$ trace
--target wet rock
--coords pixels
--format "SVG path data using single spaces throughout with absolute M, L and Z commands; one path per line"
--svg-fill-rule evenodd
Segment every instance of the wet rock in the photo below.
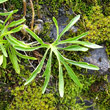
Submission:
M 92 99 L 91 101 L 87 100 L 84 100 L 85 104 L 85 106 L 90 106 L 92 107 L 89 107 L 85 110 L 93 110 L 93 106 L 90 105 L 94 104 L 93 103 Z
M 109 70 L 110 66 L 109 62 L 108 57 L 105 50 L 106 48 L 105 47 L 103 48 L 97 49 L 90 51 L 91 56 L 89 57 L 85 57 L 84 60 L 89 63 L 93 64 L 99 67 L 100 68 L 99 73 L 100 75 L 108 73 L 110 73 L 108 70 Z M 88 73 L 93 73 L 93 71 L 92 70 L 88 70 Z
M 83 103 L 84 102 L 85 103 L 84 106 L 88 106 L 88 108 L 85 110 L 93 110 L 93 105 L 92 107 L 93 101 L 94 100 L 86 100 L 86 98 L 83 102 L 80 100 L 81 99 L 77 97 L 76 99 L 76 103 Z M 89 107 L 89 106 L 90 106 L 91 107 Z
M 59 33 L 61 33 L 67 25 L 68 23 L 67 24 L 68 17 L 64 16 L 62 16 L 57 19 L 59 28 Z M 52 38 L 55 40 L 57 36 L 56 35 L 57 31 L 56 33 L 56 29 L 55 25 L 54 25 L 51 31 L 50 36 Z M 70 33 L 69 32 L 69 31 L 73 32 L 77 32 L 77 30 L 78 28 L 74 26 L 73 26 L 70 28 L 71 29 L 67 31 L 66 34 Z

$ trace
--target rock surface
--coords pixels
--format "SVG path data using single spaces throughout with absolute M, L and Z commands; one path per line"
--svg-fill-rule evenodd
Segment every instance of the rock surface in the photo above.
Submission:
M 103 48 L 97 49 L 90 51 L 91 56 L 89 57 L 85 57 L 84 60 L 89 63 L 93 64 L 99 67 L 100 68 L 99 73 L 100 75 L 104 74 L 108 73 L 106 74 L 110 73 L 108 70 L 109 70 L 110 66 L 108 57 L 105 50 L 106 48 L 105 47 Z M 88 70 L 89 73 L 93 73 L 93 71 L 92 70 Z

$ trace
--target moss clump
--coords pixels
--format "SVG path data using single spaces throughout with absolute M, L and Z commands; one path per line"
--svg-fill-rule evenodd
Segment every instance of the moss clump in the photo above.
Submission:
M 97 42 L 97 43 L 102 42 L 109 40 L 110 40 L 110 36 L 109 38 L 110 34 L 110 16 L 105 17 L 101 10 L 101 7 L 97 5 L 93 7 L 92 10 L 91 15 L 90 13 L 89 17 L 85 16 L 83 18 L 85 22 L 86 31 L 87 30 L 89 31 L 89 35 L 87 37 L 88 40 L 91 40 Z
M 103 8 L 104 6 L 104 13 L 106 16 L 110 16 L 110 3 L 106 4 L 104 4 Z
M 31 83 L 33 84 L 23 87 L 25 86 L 17 87 L 16 86 L 15 90 L 12 90 L 12 95 L 14 95 L 13 101 L 12 102 L 8 110 L 55 110 L 55 99 L 53 95 L 54 94 L 46 94 L 42 95 L 41 88 L 42 87 L 37 86 L 35 82 Z
M 24 8 L 23 7 L 22 8 L 23 4 L 22 2 L 24 1 L 20 0 L 8 0 L 7 6 L 8 10 L 20 9 Z
M 108 82 L 107 75 L 103 76 L 98 77 L 100 76 L 97 77 L 97 76 L 93 78 L 95 79 L 93 83 L 91 83 L 91 84 L 88 89 L 88 90 L 85 91 L 87 92 L 83 91 L 86 93 L 82 94 L 86 97 L 88 97 L 88 99 L 92 99 L 94 101 L 93 104 L 95 109 L 102 110 L 110 110 L 110 84 L 109 86 L 110 83 Z
M 70 80 L 65 82 L 65 86 L 64 90 L 65 88 L 65 93 L 64 97 L 59 99 L 59 97 L 57 101 L 58 101 L 57 104 L 57 106 L 59 110 L 87 110 L 85 109 L 84 109 L 83 105 L 85 104 L 83 103 L 84 104 L 79 103 L 81 104 L 77 103 L 76 104 L 77 98 L 78 96 L 81 91 L 78 87 L 78 86 L 74 84 L 74 82 L 69 79 Z M 71 87 L 68 86 L 72 85 L 71 86 Z
M 59 95 L 58 94 L 56 95 L 57 103 L 58 110 L 88 110 L 86 109 L 91 107 L 89 105 L 85 105 L 84 99 L 86 99 L 86 97 L 83 98 L 84 94 L 86 94 L 88 92 L 89 88 L 89 87 L 94 81 L 94 80 L 93 76 L 86 76 L 79 74 L 80 75 L 76 74 L 80 77 L 78 77 L 83 85 L 83 89 L 81 89 L 71 80 L 69 80 L 71 79 L 67 77 L 67 75 L 64 76 L 65 80 L 65 86 L 64 90 L 65 88 L 65 93 L 63 98 L 59 98 Z

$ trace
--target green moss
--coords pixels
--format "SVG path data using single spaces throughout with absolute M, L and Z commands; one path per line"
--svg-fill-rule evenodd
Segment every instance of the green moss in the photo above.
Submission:
M 109 38 L 110 34 L 110 16 L 105 17 L 102 12 L 101 9 L 101 7 L 97 5 L 98 6 L 94 6 L 92 9 L 92 12 L 90 16 L 89 17 L 85 16 L 83 18 L 85 22 L 85 27 L 87 31 L 88 29 L 89 33 L 89 34 L 86 38 L 89 40 L 95 41 L 96 43 L 103 42 L 109 40 L 110 40 L 110 36 Z
M 109 47 L 110 37 L 110 16 L 105 16 L 102 11 L 102 7 L 96 4 L 95 3 L 95 7 L 94 5 L 91 9 L 91 11 L 90 11 L 86 14 L 85 14 L 81 17 L 83 18 L 81 22 L 80 20 L 80 30 L 79 28 L 78 33 L 83 33 L 81 32 L 89 31 L 89 33 L 85 38 L 86 41 L 90 41 L 95 43 L 100 44 L 102 43 L 106 45 L 106 51 L 110 59 L 110 51 Z
M 50 93 L 42 95 L 41 88 L 42 87 L 37 86 L 35 82 L 31 83 L 33 84 L 23 87 L 25 86 L 17 87 L 16 86 L 15 90 L 12 90 L 12 95 L 14 95 L 14 98 L 8 110 L 18 110 L 16 109 L 23 110 L 55 110 L 55 98 L 52 93 L 51 95 Z
M 104 4 L 103 9 L 104 7 L 104 13 L 106 16 L 110 16 L 110 3 L 106 4 L 108 3 Z
M 22 0 L 8 0 L 7 6 L 8 10 L 21 9 L 23 8 L 23 5 Z
M 81 93 L 83 93 L 83 97 L 85 97 L 90 100 L 92 99 L 93 101 L 94 108 L 100 110 L 100 109 L 103 110 L 109 110 L 110 108 L 110 87 L 107 77 L 107 75 L 103 76 L 99 76 L 101 77 L 97 76 L 93 76 L 93 80 L 95 80 L 88 86 L 88 90 L 87 88 L 86 90 Z

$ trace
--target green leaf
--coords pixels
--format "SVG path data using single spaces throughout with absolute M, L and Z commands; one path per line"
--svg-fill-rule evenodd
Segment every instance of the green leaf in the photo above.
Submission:
M 43 44 L 44 44 L 41 38 L 40 38 L 33 32 L 28 28 L 25 28 L 28 33 L 38 41 L 38 43 Z
M 0 12 L 0 16 L 6 16 L 10 14 L 10 12 L 2 12 L 4 13 Z
M 80 15 L 77 15 L 77 16 L 70 21 L 70 22 L 64 29 L 60 34 L 57 40 L 58 41 L 64 33 L 68 31 L 79 19 L 80 17 Z
M 2 19 L 1 21 L 0 19 L 0 23 L 3 23 Z
M 68 51 L 87 51 L 89 49 L 78 45 L 72 45 L 64 48 L 59 48 L 57 49 L 62 49 Z
M 37 74 L 41 72 L 42 67 L 44 63 L 44 61 L 46 57 L 47 53 L 49 49 L 47 49 L 41 61 L 37 67 L 36 68 L 31 75 L 27 80 L 24 85 L 26 85 L 32 81 L 37 75 Z
M 61 97 L 65 96 L 64 95 L 64 81 L 62 68 L 60 62 L 59 64 L 59 92 Z
M 14 46 L 15 49 L 22 51 L 32 51 L 36 50 L 40 48 L 44 48 L 46 46 L 42 46 L 32 47 L 26 47 L 18 46 Z
M 78 40 L 86 36 L 87 34 L 88 36 L 88 32 L 86 32 L 82 34 L 73 38 L 70 38 L 66 40 L 60 41 L 59 44 L 70 43 Z
M 2 65 L 5 70 L 7 64 L 7 60 L 5 56 L 3 54 L 3 64 Z
M 17 60 L 17 56 L 16 56 L 14 48 L 10 47 L 10 51 L 8 48 L 8 52 L 12 65 L 13 63 L 13 68 L 15 69 L 16 73 L 20 74 L 20 70 L 19 65 Z
M 0 55 L 0 67 L 2 65 L 3 61 L 3 55 Z
M 50 55 L 46 66 L 46 70 L 44 71 L 45 77 L 44 85 L 43 86 L 42 91 L 43 95 L 45 91 L 48 84 L 50 78 L 51 68 L 51 60 L 52 56 L 52 52 L 51 50 Z
M 3 54 L 5 57 L 8 57 L 6 50 L 4 46 L 4 45 L 1 44 L 0 46 Z
M 20 53 L 16 51 L 16 55 L 17 55 L 22 58 L 25 59 L 37 60 L 37 58 L 28 56 L 27 55 L 23 55 Z
M 64 95 L 64 82 L 63 73 L 60 61 L 60 57 L 57 50 L 55 49 L 54 48 L 54 52 L 57 57 L 59 64 L 59 92 L 61 97 L 65 96 Z
M 67 72 L 70 77 L 78 86 L 82 88 L 82 86 L 78 78 L 73 71 L 70 66 L 63 61 L 62 62 L 64 65 L 67 71 Z
M 53 20 L 57 30 L 57 38 L 58 40 L 59 33 L 59 29 L 57 21 L 55 17 L 53 17 Z
M 1 3 L 8 1 L 9 0 L 0 0 L 0 4 Z
M 99 70 L 99 67 L 95 66 L 96 65 L 85 63 L 87 62 L 78 62 L 70 60 L 64 57 L 63 58 L 69 63 L 83 68 L 94 70 Z
M 8 27 L 11 27 L 16 26 L 24 22 L 26 19 L 19 19 L 21 20 L 14 21 L 9 24 Z
M 6 23 L 9 19 L 10 19 L 13 13 L 10 13 L 6 19 L 3 24 L 4 27 Z
M 60 60 L 63 64 L 65 66 L 66 69 L 68 74 L 70 77 L 80 87 L 82 88 L 82 86 L 77 76 L 75 74 L 71 68 L 68 64 L 66 64 L 64 57 L 59 53 L 59 51 L 56 50 L 56 51 L 53 52 L 56 52 L 56 54 L 59 56 Z M 57 52 L 56 51 L 57 51 Z
M 24 48 L 29 47 L 30 47 L 29 44 L 27 44 L 22 41 L 20 41 L 13 37 L 9 34 L 7 38 L 7 36 L 5 36 L 8 41 L 14 46 L 14 45 L 17 46 L 26 47 Z
M 15 33 L 21 30 L 23 25 L 21 25 L 9 31 L 5 32 L 1 35 L 1 37 L 5 36 L 9 34 Z
M 68 43 L 79 44 L 87 47 L 95 49 L 96 48 L 103 48 L 103 46 L 99 46 L 99 45 L 88 42 L 84 41 L 68 41 L 70 42 L 65 42 Z M 59 44 L 64 44 L 64 42 L 59 42 Z
M 0 44 L 7 43 L 7 41 L 5 40 L 0 40 Z
M 6 23 L 10 18 L 11 18 L 12 14 L 16 13 L 18 10 L 14 10 L 13 12 L 12 10 L 6 19 L 3 24 L 4 27 Z
M 0 12 L 0 16 L 6 16 L 11 14 L 9 13 L 15 13 L 19 10 L 12 10 L 14 11 L 6 12 L 2 12 L 4 13 Z

